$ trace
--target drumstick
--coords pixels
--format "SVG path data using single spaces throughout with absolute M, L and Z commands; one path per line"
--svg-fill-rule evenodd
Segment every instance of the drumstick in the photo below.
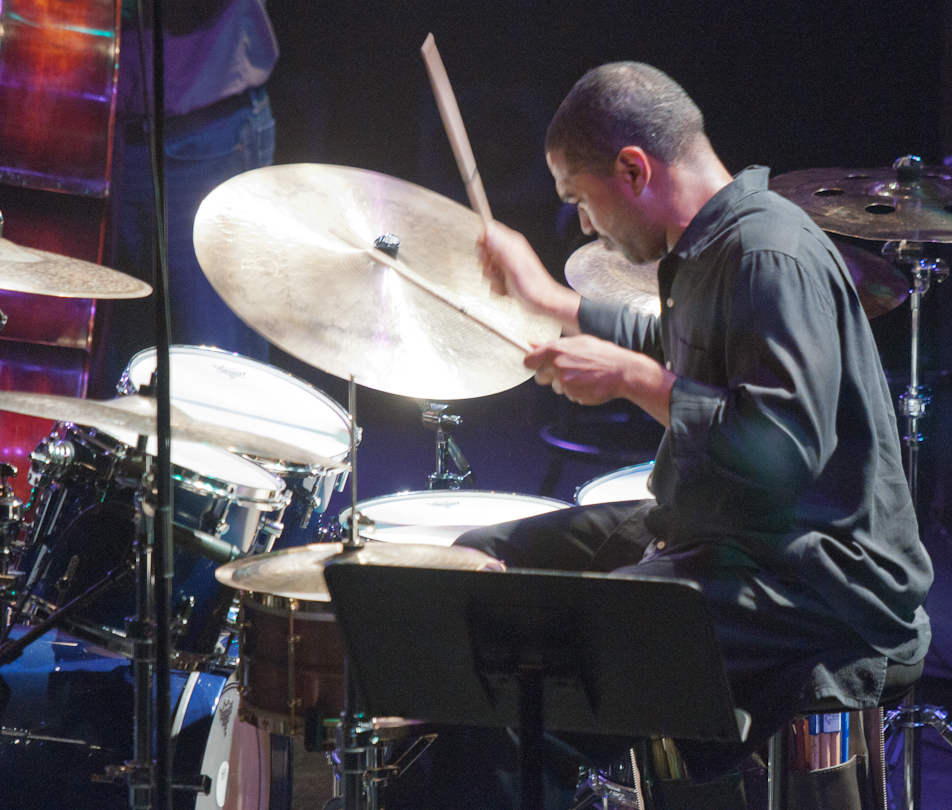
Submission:
M 450 82 L 437 48 L 432 33 L 429 33 L 421 49 L 439 110 L 470 200 L 472 207 L 481 217 L 486 227 L 493 221 L 488 201 Z
M 527 342 L 509 334 L 504 330 L 490 323 L 453 300 L 437 287 L 411 269 L 399 259 L 394 258 L 380 250 L 360 243 L 356 238 L 352 238 L 339 232 L 334 231 L 334 235 L 350 245 L 365 252 L 375 261 L 392 269 L 407 281 L 428 293 L 452 308 L 464 316 L 490 331 L 524 353 L 530 353 L 533 347 Z

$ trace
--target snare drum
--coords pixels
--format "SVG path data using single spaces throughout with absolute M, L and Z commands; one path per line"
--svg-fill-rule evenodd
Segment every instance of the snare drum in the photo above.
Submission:
M 289 374 L 249 358 L 208 347 L 172 346 L 170 350 L 170 392 L 173 405 L 194 419 L 226 426 L 281 441 L 333 460 L 344 460 L 350 451 L 350 418 L 346 411 L 324 393 Z M 284 516 L 285 530 L 275 547 L 285 547 L 306 542 L 306 537 L 297 539 L 298 529 L 306 528 L 312 513 L 322 514 L 335 488 L 342 489 L 346 480 L 346 472 L 296 464 L 280 459 L 267 459 L 255 457 L 254 461 L 283 479 L 291 495 L 291 503 Z M 156 366 L 155 349 L 147 349 L 132 358 L 119 383 L 119 394 L 132 394 L 148 383 Z
M 371 523 L 362 528 L 360 534 L 368 539 L 397 543 L 427 544 L 449 546 L 462 534 L 471 529 L 539 515 L 568 507 L 568 503 L 545 497 L 472 490 L 434 490 L 400 493 L 358 502 L 357 511 Z M 349 526 L 351 509 L 347 509 L 340 513 L 339 519 L 342 526 Z
M 593 479 L 578 488 L 575 500 L 578 505 L 585 505 L 633 500 L 651 499 L 654 497 L 648 489 L 649 478 L 655 462 L 649 462 L 623 468 Z
M 34 452 L 30 476 L 35 502 L 32 520 L 25 525 L 21 569 L 28 574 L 24 585 L 23 610 L 34 619 L 46 617 L 107 576 L 132 566 L 137 492 L 145 470 L 143 454 L 133 449 L 137 437 L 119 429 L 111 436 L 96 430 L 60 422 Z M 196 531 L 216 537 L 245 554 L 266 550 L 274 536 L 268 517 L 288 504 L 282 481 L 253 462 L 215 447 L 172 440 L 174 574 L 173 585 L 173 645 L 178 655 L 203 657 L 215 653 L 233 593 L 215 580 L 214 569 L 221 563 L 188 549 Z M 129 575 L 62 622 L 72 632 L 93 637 L 108 648 L 130 655 L 124 626 L 125 618 L 135 614 L 135 586 Z

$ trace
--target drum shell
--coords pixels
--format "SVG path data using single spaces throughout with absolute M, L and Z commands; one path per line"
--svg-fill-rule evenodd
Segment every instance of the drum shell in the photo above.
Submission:
M 272 733 L 291 736 L 303 735 L 308 716 L 320 726 L 327 720 L 338 719 L 344 710 L 346 687 L 344 668 L 345 654 L 343 642 L 330 603 L 302 602 L 269 595 L 242 592 L 239 642 L 240 658 L 238 679 L 242 689 L 241 712 L 243 718 Z
M 67 446 L 70 463 L 36 464 L 31 474 L 37 505 L 19 543 L 17 567 L 25 574 L 23 610 L 32 618 L 44 618 L 111 574 L 131 570 L 136 532 L 136 491 L 145 471 L 143 459 L 127 445 L 97 430 L 61 423 L 47 442 L 61 448 L 55 452 L 41 444 L 34 457 L 65 456 Z M 217 653 L 221 632 L 235 593 L 215 580 L 214 572 L 219 563 L 187 548 L 187 542 L 195 530 L 214 534 L 245 553 L 264 549 L 271 539 L 262 529 L 267 513 L 282 504 L 282 482 L 245 460 L 217 450 L 227 470 L 234 464 L 250 475 L 247 481 L 266 485 L 264 490 L 210 478 L 196 471 L 173 464 L 173 534 L 172 633 L 177 665 L 189 666 Z M 136 613 L 134 579 L 129 576 L 62 620 L 63 627 L 125 655 L 131 655 L 131 642 L 126 638 L 125 621 Z
M 193 418 L 229 426 L 310 450 L 317 454 L 336 461 L 345 460 L 350 452 L 350 417 L 342 407 L 323 392 L 288 373 L 250 358 L 211 347 L 174 345 L 169 350 L 172 404 Z M 318 529 L 310 516 L 323 514 L 334 491 L 343 488 L 347 474 L 340 470 L 298 464 L 281 459 L 246 456 L 285 483 L 292 504 L 284 515 L 283 531 L 273 547 L 277 549 L 306 544 Z M 118 386 L 119 395 L 133 394 L 150 381 L 155 365 L 155 349 L 146 349 L 132 358 Z
M 649 489 L 650 478 L 654 465 L 654 461 L 619 469 L 587 481 L 576 490 L 575 503 L 581 506 L 603 503 L 654 498 Z

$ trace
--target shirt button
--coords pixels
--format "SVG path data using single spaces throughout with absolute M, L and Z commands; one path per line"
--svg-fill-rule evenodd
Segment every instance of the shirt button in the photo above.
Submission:
M 667 370 L 671 370 L 672 368 L 672 362 L 669 360 L 665 362 L 665 366 Z
M 674 304 L 674 299 L 670 297 L 666 299 L 666 304 L 668 308 L 673 308 Z
M 657 550 L 661 551 L 662 550 L 666 547 L 666 542 L 662 540 L 663 541 L 660 541 L 656 542 L 655 546 Z

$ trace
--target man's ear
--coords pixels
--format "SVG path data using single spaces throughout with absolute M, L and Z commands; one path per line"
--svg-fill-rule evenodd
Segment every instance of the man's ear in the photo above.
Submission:
M 652 172 L 651 162 L 646 152 L 639 146 L 624 146 L 619 152 L 616 158 L 616 171 L 625 177 L 626 182 L 630 184 L 635 195 L 639 196 L 650 181 Z

